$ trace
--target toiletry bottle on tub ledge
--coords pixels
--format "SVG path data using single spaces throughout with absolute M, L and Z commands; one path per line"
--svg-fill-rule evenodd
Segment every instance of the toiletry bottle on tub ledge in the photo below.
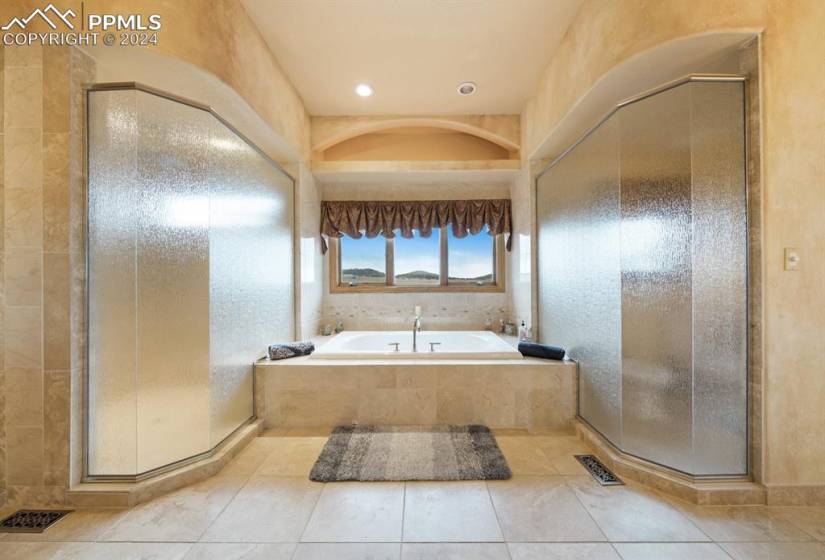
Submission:
M 529 335 L 528 330 L 525 324 L 524 320 L 522 320 L 518 330 L 518 337 L 519 341 L 529 341 Z

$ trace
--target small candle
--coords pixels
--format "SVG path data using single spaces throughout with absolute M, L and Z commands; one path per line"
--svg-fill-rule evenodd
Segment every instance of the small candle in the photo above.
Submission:
M 421 306 L 416 305 L 414 309 L 415 315 L 416 317 L 420 317 L 421 315 Z

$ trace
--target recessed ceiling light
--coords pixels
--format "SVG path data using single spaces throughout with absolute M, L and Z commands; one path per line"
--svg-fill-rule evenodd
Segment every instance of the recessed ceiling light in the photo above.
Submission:
M 459 84 L 457 90 L 459 94 L 465 96 L 470 95 L 476 92 L 477 88 L 476 84 L 472 82 L 466 82 Z
M 374 91 L 370 85 L 366 84 L 358 84 L 355 89 L 356 94 L 362 97 L 368 97 L 373 95 Z

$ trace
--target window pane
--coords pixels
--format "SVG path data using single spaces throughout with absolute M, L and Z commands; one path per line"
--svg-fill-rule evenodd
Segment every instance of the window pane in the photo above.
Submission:
M 399 231 L 396 231 L 394 254 L 394 262 L 395 284 L 399 286 L 412 285 L 440 285 L 440 230 L 433 230 L 429 238 L 421 237 L 420 233 L 416 230 L 413 238 L 409 239 L 402 238 Z
M 347 285 L 372 284 L 386 284 L 386 239 L 380 236 L 370 239 L 364 236 L 359 239 L 354 239 L 346 235 L 340 239 L 341 275 L 341 283 Z
M 489 230 L 486 225 L 478 235 L 469 234 L 460 240 L 453 235 L 452 227 L 448 228 L 448 284 L 468 284 L 479 285 L 492 284 L 494 280 L 494 237 L 488 234 Z

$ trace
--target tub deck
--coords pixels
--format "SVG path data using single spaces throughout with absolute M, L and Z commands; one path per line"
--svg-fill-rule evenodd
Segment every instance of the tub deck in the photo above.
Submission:
M 377 360 L 322 360 L 300 357 L 276 362 L 262 360 L 255 365 L 256 395 L 256 415 L 264 420 L 266 427 L 326 427 L 351 423 L 400 425 L 459 424 L 483 424 L 493 428 L 554 429 L 570 429 L 576 412 L 576 364 L 572 361 L 559 362 L 530 358 L 514 360 Z

